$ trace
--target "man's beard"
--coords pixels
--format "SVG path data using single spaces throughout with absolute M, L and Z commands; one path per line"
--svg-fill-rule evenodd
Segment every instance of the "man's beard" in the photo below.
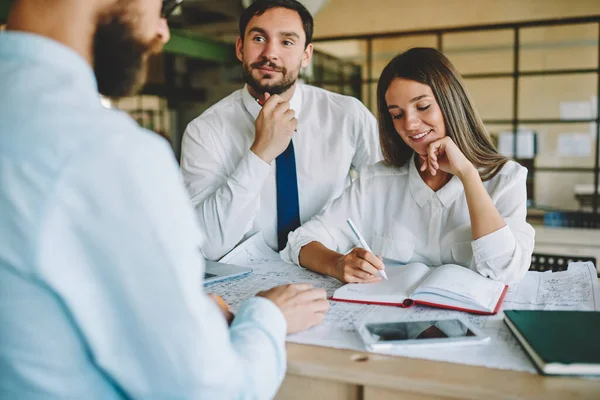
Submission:
M 147 56 L 154 43 L 144 43 L 134 37 L 132 27 L 124 21 L 121 16 L 113 15 L 100 22 L 94 38 L 94 70 L 98 86 L 98 91 L 106 97 L 117 98 L 133 94 L 141 88 L 145 82 L 146 76 L 146 64 Z
M 243 73 L 245 81 L 257 94 L 269 93 L 271 95 L 279 95 L 285 92 L 295 84 L 297 80 L 300 67 L 295 71 L 288 72 L 287 68 L 283 67 L 279 67 L 265 59 L 252 64 L 243 63 Z M 252 76 L 252 70 L 265 66 L 277 70 L 271 73 L 260 72 L 264 75 L 272 75 L 280 72 L 283 76 L 280 82 L 270 85 L 261 85 L 259 81 Z

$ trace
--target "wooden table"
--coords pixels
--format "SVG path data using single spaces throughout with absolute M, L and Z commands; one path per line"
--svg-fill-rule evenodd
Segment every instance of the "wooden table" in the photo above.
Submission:
M 567 377 L 549 377 L 528 373 L 400 357 L 396 357 L 338 349 L 288 343 L 288 372 L 276 400 L 300 399 L 317 400 L 334 400 L 451 399 L 600 399 L 600 379 L 587 379 Z

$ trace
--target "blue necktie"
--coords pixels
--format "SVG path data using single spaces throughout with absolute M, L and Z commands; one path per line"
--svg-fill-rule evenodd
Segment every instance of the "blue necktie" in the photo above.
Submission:
M 296 171 L 295 154 L 292 141 L 291 140 L 285 151 L 276 158 L 276 175 L 277 197 L 277 218 L 278 248 L 281 252 L 286 245 L 289 232 L 293 231 L 300 226 L 298 187 Z

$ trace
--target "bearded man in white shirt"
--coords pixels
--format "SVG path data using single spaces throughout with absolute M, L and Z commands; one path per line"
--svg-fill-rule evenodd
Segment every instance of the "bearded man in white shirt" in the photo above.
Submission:
M 209 237 L 202 249 L 208 259 L 218 259 L 244 239 L 260 231 L 269 247 L 280 250 L 286 246 L 288 233 L 320 212 L 329 202 L 338 197 L 350 182 L 350 171 L 379 161 L 381 157 L 375 117 L 356 99 L 302 84 L 297 81 L 300 69 L 308 65 L 312 56 L 312 17 L 305 7 L 295 0 L 258 0 L 245 10 L 240 20 L 240 34 L 236 46 L 237 57 L 241 61 L 247 85 L 219 102 L 189 124 L 183 138 L 181 165 L 184 180 L 193 202 L 201 226 Z M 291 175 L 289 165 L 284 166 L 285 159 L 293 163 Z

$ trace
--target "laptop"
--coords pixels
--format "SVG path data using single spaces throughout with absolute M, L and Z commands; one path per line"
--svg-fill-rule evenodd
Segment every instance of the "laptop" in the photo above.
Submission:
M 241 277 L 246 275 L 253 271 L 252 268 L 243 267 L 229 264 L 206 260 L 205 263 L 206 267 L 204 277 L 204 285 L 212 284 L 213 283 L 235 278 Z

